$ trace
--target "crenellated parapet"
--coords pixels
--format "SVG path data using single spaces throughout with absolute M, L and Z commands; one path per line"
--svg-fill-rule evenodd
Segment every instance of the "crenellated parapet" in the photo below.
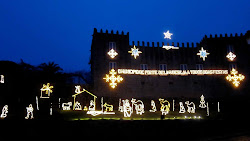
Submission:
M 125 34 L 124 33 L 124 32 L 123 30 L 120 34 L 118 30 L 117 30 L 115 34 L 113 30 L 110 31 L 110 33 L 107 29 L 104 33 L 102 29 L 100 29 L 99 33 L 95 27 L 94 29 L 94 34 L 99 34 L 97 33 L 106 34 L 116 35 L 129 35 L 129 32 L 128 32 Z

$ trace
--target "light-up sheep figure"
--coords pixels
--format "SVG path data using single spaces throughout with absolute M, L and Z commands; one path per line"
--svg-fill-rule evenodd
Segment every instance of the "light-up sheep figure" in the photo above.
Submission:
M 29 107 L 26 107 L 27 113 L 26 117 L 24 118 L 26 119 L 30 119 L 28 118 L 32 119 L 35 118 L 33 116 L 33 112 L 34 108 L 33 108 L 32 104 L 29 104 Z
M 151 100 L 151 105 L 152 109 L 148 111 L 152 112 L 156 112 L 157 111 L 156 106 L 154 100 Z
M 131 115 L 133 112 L 133 108 L 131 107 L 128 99 L 124 99 L 126 100 L 122 100 L 123 104 L 123 107 L 124 117 L 131 117 Z
M 188 108 L 187 112 L 188 110 L 188 113 L 195 113 L 195 104 L 192 102 L 186 101 L 185 104 L 186 104 Z
M 62 103 L 62 106 L 63 110 L 70 110 L 71 105 L 72 107 L 72 102 L 67 102 L 69 103 Z
M 201 99 L 200 102 L 200 103 L 199 107 L 202 108 L 206 108 L 205 99 L 204 101 L 205 97 L 203 95 L 199 98 Z
M 183 104 L 183 102 L 179 102 L 180 108 L 179 114 L 180 113 L 185 113 L 186 112 L 185 108 Z
M 2 110 L 1 116 L 0 117 L 2 118 L 6 118 L 7 117 L 8 109 L 8 105 L 5 105 Z
M 161 106 L 160 110 L 162 113 L 162 115 L 167 115 L 169 113 L 170 109 L 170 103 L 166 100 L 159 98 L 159 99 Z M 165 103 L 166 103 L 166 104 L 165 105 Z
M 137 100 L 133 98 L 132 98 L 131 102 L 134 106 L 135 105 L 136 114 L 140 114 L 141 115 L 145 112 L 144 109 L 144 105 L 142 101 L 140 100 L 135 101 Z

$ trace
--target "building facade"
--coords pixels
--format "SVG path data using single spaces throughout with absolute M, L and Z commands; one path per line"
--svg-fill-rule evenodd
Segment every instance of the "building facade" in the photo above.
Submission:
M 248 78 L 250 70 L 250 59 L 249 55 L 250 51 L 250 31 L 244 34 L 226 35 L 214 36 L 210 35 L 209 37 L 205 36 L 200 43 L 164 43 L 134 42 L 134 40 L 130 46 L 129 33 L 124 34 L 124 32 L 118 33 L 110 32 L 103 32 L 101 28 L 99 33 L 95 27 L 91 47 L 91 58 L 90 62 L 91 66 L 91 72 L 93 84 L 93 91 L 96 95 L 101 96 L 125 98 L 140 98 L 145 97 L 149 98 L 172 97 L 199 97 L 203 94 L 207 97 L 222 97 L 237 93 L 243 93 L 248 91 Z M 193 74 L 185 75 L 180 74 L 174 75 L 161 75 L 157 74 L 155 75 L 145 74 L 145 72 L 152 72 L 152 70 L 162 71 L 165 72 L 173 70 L 178 70 L 182 72 L 190 72 L 192 70 L 227 70 L 228 74 L 215 74 L 191 75 Z M 235 87 L 226 77 L 231 71 L 233 67 L 241 74 L 245 76 L 244 80 L 240 82 L 239 86 Z M 105 78 L 113 68 L 116 72 L 115 76 L 119 76 L 124 79 L 120 82 L 116 81 L 113 89 L 110 84 Z M 122 73 L 118 70 L 128 70 L 126 69 L 139 70 L 137 71 L 143 70 L 144 74 L 142 75 L 133 73 L 131 74 Z M 133 50 L 139 55 L 135 57 L 131 55 L 134 47 L 139 50 Z M 165 46 L 171 47 L 168 50 Z M 203 48 L 205 51 L 201 52 Z

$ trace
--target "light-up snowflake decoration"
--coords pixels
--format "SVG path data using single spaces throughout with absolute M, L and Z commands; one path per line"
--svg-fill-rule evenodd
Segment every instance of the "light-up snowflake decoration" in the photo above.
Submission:
M 113 49 L 112 49 L 107 53 L 112 59 L 116 57 L 114 56 L 117 56 L 119 54 Z
M 132 50 L 127 52 L 132 54 L 130 55 L 133 56 L 134 56 L 135 60 L 138 55 L 139 57 L 139 54 L 143 52 L 139 51 L 139 49 L 135 47 L 135 44 L 133 48 L 130 49 Z
M 204 59 L 208 56 L 207 55 L 211 54 L 209 53 L 205 50 L 203 48 L 202 46 L 200 51 L 199 49 L 199 53 L 196 54 L 200 56 L 201 59 L 202 57 L 204 62 L 206 60 Z
M 230 52 L 229 52 L 226 57 L 231 61 L 233 61 L 236 57 L 236 55 L 234 53 Z
M 240 83 L 241 80 L 242 82 L 245 77 L 244 75 L 240 74 L 239 75 L 237 70 L 233 68 L 231 72 L 229 73 L 231 74 L 227 74 L 229 75 L 225 78 L 229 81 L 233 81 L 232 82 L 236 88 L 237 87 L 238 87 Z
M 108 72 L 110 73 L 105 75 L 107 76 L 102 79 L 105 79 L 107 83 L 110 83 L 108 84 L 112 87 L 110 88 L 114 88 L 118 85 L 116 84 L 119 83 L 124 79 L 119 75 L 117 75 L 117 72 L 113 69 L 112 69 Z
M 171 39 L 171 35 L 173 35 L 173 34 L 169 32 L 169 29 L 168 31 L 163 33 L 165 37 L 164 38 L 164 39 L 169 38 L 167 39 Z

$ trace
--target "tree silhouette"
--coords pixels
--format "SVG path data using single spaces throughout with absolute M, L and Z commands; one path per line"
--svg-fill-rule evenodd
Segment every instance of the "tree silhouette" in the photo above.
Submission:
M 53 62 L 48 62 L 47 64 L 45 63 L 40 64 L 38 67 L 40 69 L 44 72 L 50 74 L 62 73 L 60 72 L 64 70 L 57 64 Z

